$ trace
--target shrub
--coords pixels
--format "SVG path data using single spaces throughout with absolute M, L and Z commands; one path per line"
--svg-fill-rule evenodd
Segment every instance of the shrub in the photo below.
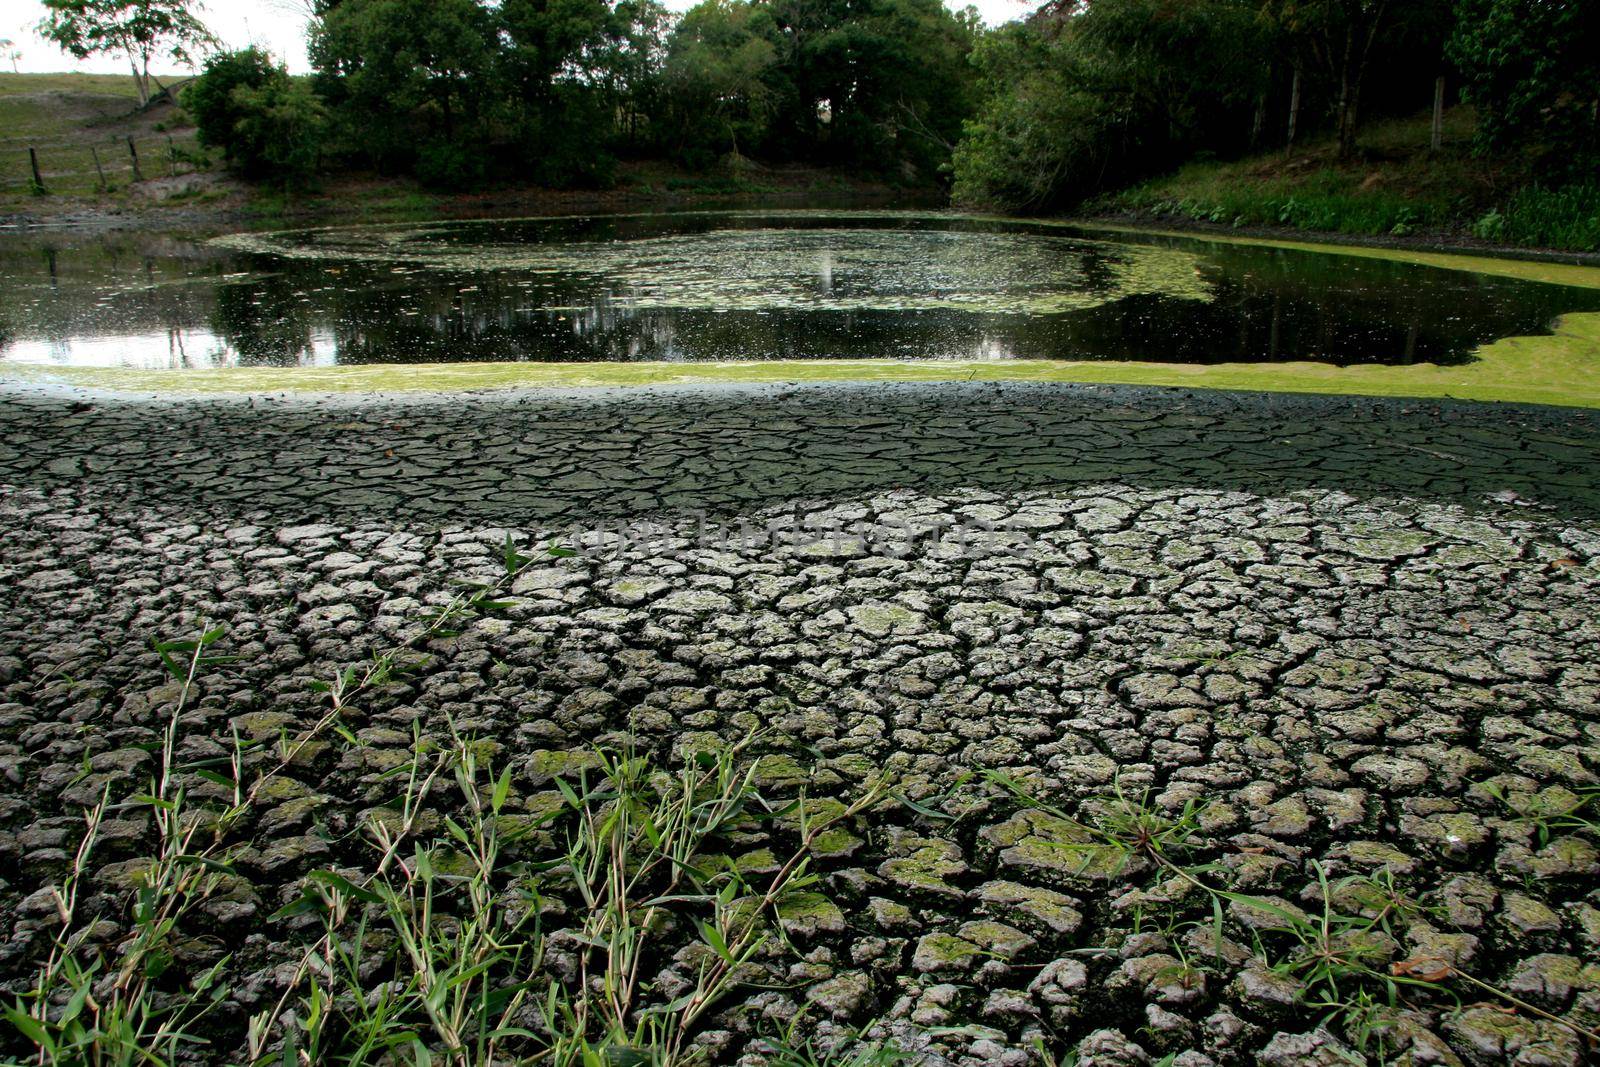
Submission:
M 1519 190 L 1501 208 L 1491 211 L 1476 222 L 1474 232 L 1479 238 L 1508 244 L 1545 247 L 1577 251 L 1600 251 L 1600 185 L 1585 184 L 1549 189 L 1533 185 Z
M 414 165 L 414 173 L 425 186 L 442 191 L 464 191 L 477 187 L 484 180 L 484 162 L 482 154 L 470 147 L 446 141 L 433 141 L 420 150 Z
M 235 90 L 233 98 L 240 115 L 234 127 L 234 153 L 242 171 L 248 174 L 280 178 L 285 184 L 295 184 L 305 179 L 318 168 L 327 127 L 327 115 L 323 104 L 308 85 L 284 75 L 257 89 L 241 88 Z
M 307 83 L 294 79 L 265 52 L 252 48 L 213 57 L 185 95 L 185 105 L 196 122 L 200 144 L 222 149 L 228 162 L 243 175 L 256 178 L 275 178 L 292 185 L 304 179 L 318 167 L 328 126 L 325 107 Z
M 220 53 L 208 59 L 202 72 L 183 93 L 183 105 L 195 123 L 199 141 L 204 146 L 222 149 L 228 159 L 232 160 L 236 124 L 242 116 L 233 95 L 236 89 L 260 89 L 280 73 L 266 52 L 252 47 L 237 51 Z

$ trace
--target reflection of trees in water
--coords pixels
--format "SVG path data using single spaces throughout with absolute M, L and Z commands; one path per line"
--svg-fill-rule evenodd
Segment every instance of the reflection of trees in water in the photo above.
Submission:
M 225 273 L 233 257 L 218 253 L 183 235 L 130 231 L 104 233 L 55 233 L 33 237 L 20 235 L 0 243 L 0 315 L 10 326 L 0 345 L 9 345 L 29 337 L 46 343 L 65 360 L 78 342 L 123 338 L 140 350 L 127 355 L 146 366 L 164 363 L 175 367 L 211 365 L 219 355 L 204 334 L 214 293 L 210 280 Z
M 230 347 L 239 366 L 290 366 L 308 362 L 314 354 L 313 333 L 321 311 L 308 305 L 300 298 L 301 288 L 290 275 L 272 275 L 264 278 L 218 286 L 211 318 L 212 330 Z
M 127 337 L 132 361 L 174 365 L 295 365 L 329 358 L 352 363 L 432 361 L 853 358 L 1118 358 L 1204 361 L 1314 358 L 1338 362 L 1438 360 L 1496 337 L 1537 332 L 1562 312 L 1600 309 L 1600 293 L 1372 259 L 1245 246 L 1181 244 L 1182 257 L 1140 256 L 1114 246 L 1085 243 L 1073 253 L 1078 282 L 1090 293 L 1135 295 L 1054 315 L 984 313 L 937 307 L 920 310 L 775 308 L 753 299 L 728 312 L 637 306 L 632 297 L 672 297 L 673 263 L 663 262 L 645 288 L 516 270 L 414 271 L 402 264 L 294 261 L 218 252 L 171 235 L 52 235 L 0 244 L 0 345 L 21 337 L 68 341 Z M 545 230 L 598 239 L 627 239 L 669 232 L 670 223 L 653 219 L 541 223 Z M 936 263 L 908 278 L 948 274 L 984 242 L 933 242 L 929 249 L 948 249 L 950 271 Z M 1207 303 L 1166 295 L 1185 291 L 1163 273 L 1168 259 L 1183 266 L 1193 290 L 1213 295 Z M 527 236 L 528 223 L 504 223 L 476 231 L 477 238 L 512 243 Z M 701 233 L 733 223 L 704 216 L 682 224 L 679 232 Z M 796 227 L 846 229 L 857 223 L 819 216 Z M 983 277 L 1006 282 L 1018 265 L 998 264 Z M 834 286 L 848 286 L 849 256 L 840 256 Z M 739 220 L 740 228 L 773 224 L 772 219 Z M 685 262 L 682 270 L 708 270 L 709 264 Z M 1192 280 L 1197 256 L 1203 279 Z
M 245 363 L 295 364 L 311 357 L 314 337 L 330 335 L 340 363 L 437 361 L 854 358 L 1116 358 L 1199 362 L 1316 359 L 1338 362 L 1464 359 L 1481 342 L 1509 334 L 1535 332 L 1561 312 L 1600 304 L 1599 294 L 1392 263 L 1251 249 L 1210 258 L 1202 270 L 1214 300 L 1208 303 L 1145 293 L 1059 315 L 975 315 L 956 310 L 899 311 L 778 309 L 719 312 L 634 307 L 625 291 L 594 291 L 570 280 L 530 277 L 514 272 L 395 274 L 388 267 L 347 265 L 333 282 L 322 267 L 225 286 L 218 294 L 215 325 Z M 1085 283 L 1110 288 L 1117 284 L 1115 256 L 1084 256 Z
M 1247 246 L 1223 246 L 1210 255 L 1204 273 L 1218 296 L 1209 307 L 1190 308 L 1181 330 L 1171 334 L 1173 311 L 1151 309 L 1129 300 L 1120 319 L 1107 324 L 1106 333 L 1125 339 L 1122 355 L 1165 335 L 1178 357 L 1196 361 L 1312 359 L 1340 363 L 1466 362 L 1478 346 L 1505 336 L 1543 332 L 1559 314 L 1600 308 L 1600 293 L 1379 259 Z

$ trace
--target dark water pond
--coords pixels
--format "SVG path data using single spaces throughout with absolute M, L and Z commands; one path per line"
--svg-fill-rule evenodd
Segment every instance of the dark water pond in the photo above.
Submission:
M 746 212 L 348 227 L 225 237 L 148 233 L 13 235 L 0 242 L 0 359 L 37 363 L 163 368 L 528 360 L 719 360 L 821 358 L 991 359 L 1130 359 L 1188 362 L 1316 360 L 1337 363 L 1463 362 L 1482 342 L 1543 331 L 1562 313 L 1600 309 L 1600 292 L 1352 256 L 925 215 Z

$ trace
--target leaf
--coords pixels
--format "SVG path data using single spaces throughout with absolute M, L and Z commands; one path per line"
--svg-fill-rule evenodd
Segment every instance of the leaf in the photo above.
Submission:
M 892 799 L 916 813 L 924 817 L 938 821 L 954 821 L 955 817 L 921 804 L 902 794 L 892 794 Z
M 522 556 L 517 550 L 511 534 L 507 532 L 503 548 L 503 559 L 507 575 L 514 575 L 524 566 L 531 561 L 528 557 Z
M 732 966 L 736 966 L 737 962 L 732 955 L 725 939 L 716 928 L 696 918 L 694 921 L 701 934 L 702 938 L 722 960 Z
M 571 786 L 559 777 L 553 780 L 568 805 L 574 809 L 582 809 L 583 803 Z
M 355 884 L 333 871 L 324 869 L 310 872 L 306 875 L 307 879 L 332 888 L 356 900 L 367 903 L 380 903 L 382 898 L 373 892 Z
M 709 880 L 712 875 L 708 872 L 668 853 L 667 858 L 671 864 L 684 872 L 698 883 L 703 883 Z
M 230 864 L 202 855 L 184 854 L 173 858 L 174 866 L 197 866 L 220 873 L 232 875 L 235 869 Z
M 1422 982 L 1433 983 L 1444 981 L 1454 973 L 1454 969 L 1449 963 L 1432 957 L 1418 956 L 1391 963 L 1390 974 L 1397 977 L 1409 977 Z
M 52 1054 L 55 1050 L 55 1046 L 43 1023 L 15 1007 L 9 1007 L 5 1009 L 6 1018 L 29 1040 L 42 1049 Z
M 79 1015 L 88 997 L 91 987 L 89 982 L 83 981 L 76 988 L 62 1012 L 59 1023 L 63 1025 L 73 1022 Z
M 508 765 L 496 782 L 491 797 L 491 810 L 498 815 L 508 798 L 510 790 L 512 768 Z

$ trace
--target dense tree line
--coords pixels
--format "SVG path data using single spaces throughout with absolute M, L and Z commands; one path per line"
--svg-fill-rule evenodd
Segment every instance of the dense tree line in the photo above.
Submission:
M 974 50 L 980 101 L 953 156 L 956 198 L 1022 210 L 1061 208 L 1199 156 L 1232 156 L 1271 145 L 1286 145 L 1318 129 L 1334 133 L 1341 158 L 1356 158 L 1363 117 L 1417 112 L 1448 86 L 1477 106 L 1484 151 L 1531 153 L 1533 172 L 1579 181 L 1593 180 L 1600 155 L 1600 4 L 1590 0 L 1050 0 L 1030 18 L 986 35 Z
M 974 14 L 953 14 L 938 0 L 706 0 L 676 20 L 653 0 L 319 0 L 309 49 L 316 72 L 306 89 L 257 51 L 214 56 L 190 95 L 202 137 L 247 171 L 281 171 L 287 160 L 368 166 L 387 173 L 413 173 L 429 184 L 457 189 L 503 178 L 557 185 L 606 183 L 618 158 L 662 156 L 699 169 L 727 159 L 840 165 L 901 179 L 935 181 L 971 109 L 975 78 L 968 57 L 980 29 Z
M 1346 159 L 1358 155 L 1364 118 L 1424 109 L 1443 85 L 1477 106 L 1484 150 L 1531 154 L 1542 171 L 1580 182 L 1592 179 L 1600 152 L 1600 3 L 1550 0 L 1050 0 L 1026 18 L 985 32 L 971 9 L 955 14 L 938 0 L 706 0 L 678 18 L 649 0 L 319 0 L 310 43 L 315 77 L 295 80 L 257 51 L 216 55 L 188 97 L 203 136 L 246 172 L 287 175 L 334 163 L 416 175 L 432 185 L 457 188 L 498 180 L 604 184 L 619 159 L 656 156 L 698 169 L 729 161 L 803 162 L 916 181 L 951 181 L 958 200 L 1018 210 L 1053 210 L 1201 156 L 1232 156 L 1328 132 Z

